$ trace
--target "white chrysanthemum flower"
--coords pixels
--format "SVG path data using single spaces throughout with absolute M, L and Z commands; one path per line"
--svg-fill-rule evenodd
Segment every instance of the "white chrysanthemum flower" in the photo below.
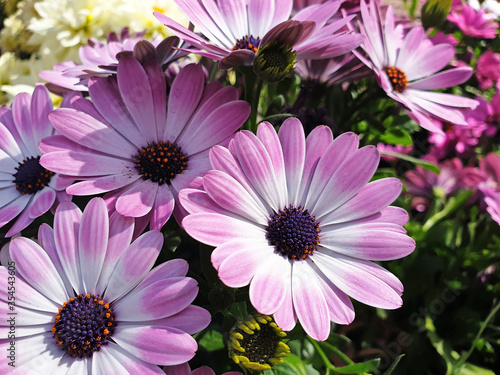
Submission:
M 16 95 L 21 92 L 32 92 L 34 87 L 34 83 L 36 80 L 31 84 L 29 84 L 30 71 L 29 62 L 17 59 L 14 53 L 9 52 L 5 52 L 0 55 L 0 105 L 6 104 L 10 103 L 15 96 Z

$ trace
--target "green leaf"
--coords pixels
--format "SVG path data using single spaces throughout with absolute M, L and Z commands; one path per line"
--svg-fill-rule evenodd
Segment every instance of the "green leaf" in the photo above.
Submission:
M 239 320 L 244 320 L 247 316 L 248 315 L 246 302 L 242 300 L 242 302 L 233 303 L 231 307 L 230 306 L 230 311 L 233 315 L 233 316 Z
M 304 363 L 299 357 L 293 354 L 289 354 L 283 358 L 284 363 L 276 366 L 273 370 L 275 375 L 320 375 L 320 373 L 316 370 L 309 364 Z
M 429 231 L 434 225 L 443 220 L 460 208 L 470 197 L 474 191 L 465 191 L 461 193 L 456 197 L 451 197 L 446 204 L 442 210 L 438 212 L 428 219 L 426 223 L 423 225 L 422 230 L 425 232 Z
M 405 354 L 401 354 L 396 358 L 389 368 L 383 375 L 392 375 L 392 373 L 398 364 L 401 359 Z
M 352 364 L 342 367 L 337 367 L 334 371 L 341 374 L 362 374 L 371 371 L 375 370 L 378 366 L 380 362 L 380 358 L 377 358 L 364 362 Z
M 416 165 L 419 165 L 428 170 L 435 173 L 439 174 L 441 172 L 440 171 L 439 167 L 432 163 L 400 153 L 387 151 L 382 151 L 384 152 L 379 152 L 383 155 L 392 156 L 412 163 Z
M 380 136 L 380 140 L 386 143 L 396 145 L 409 146 L 413 144 L 412 138 L 405 130 L 401 129 L 388 129 L 385 133 Z
M 216 350 L 224 349 L 225 347 L 222 334 L 220 332 L 213 330 L 208 330 L 199 341 L 199 346 L 209 352 L 218 351 Z
M 455 374 L 458 375 L 494 375 L 496 374 L 492 371 L 488 369 L 482 368 L 469 363 L 465 363 L 463 367 Z

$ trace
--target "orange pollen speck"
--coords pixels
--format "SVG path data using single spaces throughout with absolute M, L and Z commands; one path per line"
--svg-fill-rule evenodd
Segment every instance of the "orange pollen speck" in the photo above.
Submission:
M 404 92 L 408 85 L 408 81 L 406 75 L 403 71 L 396 67 L 392 66 L 393 67 L 388 67 L 384 68 L 384 71 L 387 75 L 389 79 L 394 90 L 395 90 L 401 93 Z

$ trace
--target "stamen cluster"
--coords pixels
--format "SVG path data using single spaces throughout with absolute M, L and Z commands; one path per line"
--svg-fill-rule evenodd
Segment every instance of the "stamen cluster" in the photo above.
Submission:
M 408 83 L 406 75 L 403 71 L 396 67 L 392 66 L 393 67 L 388 67 L 384 68 L 384 71 L 388 76 L 391 82 L 393 89 L 401 93 L 407 88 Z
M 260 43 L 260 39 L 259 37 L 255 38 L 251 35 L 250 36 L 246 35 L 243 38 L 239 39 L 237 39 L 236 43 L 233 47 L 232 50 L 242 50 L 246 49 L 255 52 L 257 52 Z
M 144 180 L 149 179 L 161 185 L 165 183 L 169 186 L 176 175 L 181 173 L 186 169 L 188 161 L 188 157 L 182 153 L 180 147 L 167 141 L 166 142 L 160 141 L 144 147 L 140 150 L 138 155 L 134 156 L 136 160 L 136 168 L 143 177 Z
M 307 258 L 316 249 L 319 244 L 319 225 L 313 216 L 299 206 L 298 209 L 291 206 L 273 214 L 269 220 L 266 229 L 266 237 L 270 244 L 275 246 L 276 250 L 290 259 L 298 260 Z
M 30 157 L 23 159 L 15 169 L 17 172 L 13 175 L 15 179 L 12 181 L 15 185 L 17 190 L 22 194 L 33 194 L 47 186 L 51 179 L 51 178 L 55 173 L 46 169 L 39 164 L 40 156 L 36 157 Z
M 100 350 L 101 346 L 106 345 L 109 341 L 116 325 L 114 314 L 107 303 L 98 296 L 81 294 L 74 298 L 71 298 L 60 308 L 55 320 L 52 330 L 53 336 L 56 342 L 61 349 L 73 357 L 83 358 L 84 357 L 92 357 L 93 353 Z

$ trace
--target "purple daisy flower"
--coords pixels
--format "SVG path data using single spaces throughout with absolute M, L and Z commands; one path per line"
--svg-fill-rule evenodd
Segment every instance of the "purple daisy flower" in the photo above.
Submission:
M 176 203 L 178 191 L 192 184 L 209 169 L 208 151 L 210 147 L 229 138 L 245 122 L 251 110 L 247 102 L 238 100 L 239 92 L 234 86 L 223 87 L 219 81 L 206 85 L 202 65 L 193 64 L 186 66 L 175 78 L 167 98 L 165 76 L 159 64 L 151 59 L 143 67 L 133 56 L 123 56 L 118 63 L 117 79 L 91 78 L 89 88 L 91 101 L 81 98 L 73 101 L 73 108 L 55 110 L 50 116 L 50 120 L 61 135 L 44 139 L 39 146 L 45 154 L 41 158 L 41 164 L 47 168 L 82 181 L 68 187 L 67 192 L 73 195 L 90 195 L 110 192 L 105 198 L 115 202 L 115 209 L 122 215 L 148 220 L 151 229 L 160 229 L 174 212 L 178 221 L 183 215 Z
M 362 37 L 358 34 L 342 29 L 352 17 L 331 20 L 339 9 L 341 2 L 336 0 L 329 1 L 324 4 L 315 4 L 302 10 L 290 20 L 293 4 L 293 0 L 252 0 L 248 1 L 236 0 L 215 1 L 183 0 L 175 0 L 179 7 L 207 39 L 192 32 L 161 13 L 155 12 L 155 16 L 177 36 L 196 48 L 189 51 L 220 61 L 219 68 L 227 69 L 233 66 L 252 65 L 256 56 L 263 47 L 274 41 L 278 41 L 280 45 L 286 45 L 293 48 L 296 53 L 296 60 L 329 58 L 341 55 L 354 49 L 361 43 Z
M 182 222 L 186 231 L 197 240 L 216 247 L 212 255 L 212 262 L 225 285 L 236 288 L 250 285 L 249 294 L 251 303 L 261 314 L 273 314 L 277 325 L 284 330 L 291 330 L 298 319 L 307 333 L 316 340 L 325 340 L 330 334 L 330 321 L 348 325 L 354 318 L 354 309 L 349 297 L 378 308 L 393 309 L 401 307 L 402 284 L 395 276 L 369 260 L 382 261 L 404 257 L 414 250 L 415 244 L 402 226 L 408 219 L 407 213 L 401 208 L 389 206 L 400 194 L 401 184 L 397 178 L 386 178 L 368 183 L 379 165 L 379 154 L 375 146 L 358 147 L 359 137 L 352 133 L 345 133 L 334 140 L 330 129 L 325 126 L 316 127 L 305 139 L 303 126 L 297 118 L 290 118 L 283 123 L 278 134 L 270 124 L 265 122 L 260 125 L 256 135 L 248 131 L 238 132 L 227 148 L 216 145 L 209 154 L 213 169 L 203 176 L 203 189 L 186 189 L 180 192 L 180 202 L 190 213 Z
M 106 44 L 94 38 L 88 40 L 88 45 L 80 47 L 79 52 L 79 57 L 83 64 L 78 64 L 73 61 L 68 61 L 55 65 L 53 70 L 46 70 L 39 73 L 40 77 L 48 81 L 48 85 L 51 90 L 58 94 L 64 94 L 67 90 L 88 92 L 89 77 L 98 76 L 105 77 L 116 73 L 119 54 L 124 52 L 133 53 L 137 58 L 146 57 L 156 59 L 160 64 L 164 64 L 186 54 L 172 48 L 178 46 L 180 40 L 176 37 L 170 37 L 163 39 L 157 38 L 151 42 L 144 39 L 144 33 L 136 33 L 134 36 L 130 35 L 128 28 L 124 28 L 119 36 L 113 32 L 108 35 Z
M 457 27 L 461 29 L 464 34 L 476 38 L 483 38 L 492 39 L 497 36 L 499 24 L 495 20 L 495 16 L 487 13 L 484 9 L 475 10 L 470 4 L 461 4 L 460 5 L 452 7 L 452 10 L 447 19 L 457 25 Z
M 468 80 L 472 74 L 472 67 L 459 67 L 440 72 L 454 57 L 454 47 L 448 44 L 433 45 L 431 41 L 425 38 L 425 30 L 419 25 L 412 27 L 405 36 L 402 25 L 395 25 L 392 5 L 388 7 L 383 19 L 377 2 L 371 2 L 369 7 L 361 0 L 361 11 L 362 21 L 359 25 L 361 33 L 365 38 L 362 48 L 368 56 L 355 52 L 360 59 L 375 72 L 379 84 L 386 92 L 388 96 L 404 105 L 408 110 L 409 115 L 424 128 L 436 132 L 442 132 L 429 118 L 434 117 L 459 125 L 467 125 L 462 109 L 474 108 L 479 104 L 475 100 L 445 93 L 433 92 L 429 90 L 442 89 L 458 85 Z
M 197 281 L 186 276 L 188 265 L 186 261 L 178 259 L 163 263 L 150 272 L 163 246 L 163 235 L 157 231 L 149 231 L 131 243 L 134 221 L 116 213 L 109 218 L 105 203 L 101 198 L 93 198 L 82 212 L 73 202 L 64 202 L 56 209 L 53 228 L 46 224 L 39 227 L 38 243 L 23 237 L 13 238 L 9 246 L 10 259 L 0 270 L 0 278 L 6 283 L 9 276 L 9 265 L 15 265 L 16 281 L 16 370 L 20 373 L 49 374 L 56 371 L 72 374 L 109 373 L 112 368 L 114 374 L 164 374 L 158 364 L 180 364 L 191 359 L 197 349 L 197 343 L 191 335 L 200 331 L 209 324 L 210 314 L 205 309 L 191 305 L 198 292 Z M 4 291 L 0 296 L 3 315 L 8 311 L 8 294 Z M 2 361 L 0 373 L 10 373 L 7 361 Z M 10 341 L 0 339 L 0 347 L 6 352 Z M 0 327 L 5 338 L 9 328 L 4 320 Z
M 72 183 L 73 179 L 69 180 L 41 166 L 39 162 L 41 153 L 38 147 L 39 140 L 54 133 L 54 129 L 50 123 L 48 117 L 53 108 L 51 100 L 47 90 L 43 85 L 36 85 L 32 96 L 27 93 L 20 93 L 13 99 L 12 108 L 0 107 L 0 228 L 18 217 L 5 236 L 9 237 L 18 233 L 60 201 L 72 199 L 64 191 L 68 185 Z

